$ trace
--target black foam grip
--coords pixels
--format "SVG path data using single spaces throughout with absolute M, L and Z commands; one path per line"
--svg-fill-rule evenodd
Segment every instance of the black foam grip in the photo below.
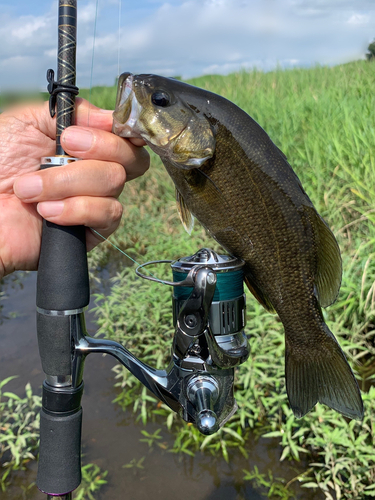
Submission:
M 42 366 L 44 373 L 48 375 L 69 375 L 71 372 L 71 347 L 70 324 L 70 316 L 46 316 L 37 312 L 37 321 L 38 343 Z
M 38 271 L 37 294 L 37 306 L 43 309 L 64 311 L 77 309 L 87 306 L 90 298 L 85 235 L 85 228 L 81 226 L 66 227 L 57 225 L 47 221 L 43 221 L 43 228 L 41 250 Z
M 75 414 L 67 416 L 53 416 L 47 413 L 42 408 L 40 416 L 40 447 L 37 480 L 36 485 L 42 492 L 53 495 L 63 495 L 75 490 L 79 485 L 81 481 L 81 437 L 82 409 L 79 409 Z

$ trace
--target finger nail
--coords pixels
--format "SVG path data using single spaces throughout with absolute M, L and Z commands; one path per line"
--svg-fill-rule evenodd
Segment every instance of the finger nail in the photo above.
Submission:
M 40 215 L 45 218 L 52 217 L 60 215 L 63 211 L 64 207 L 64 202 L 62 201 L 55 201 L 51 202 L 40 202 L 37 206 L 37 210 Z
M 91 148 L 93 141 L 93 135 L 91 131 L 85 130 L 78 127 L 72 126 L 67 129 L 63 132 L 62 139 L 64 146 L 71 150 L 78 152 L 82 152 L 87 151 Z
M 32 176 L 25 176 L 20 178 L 15 182 L 14 189 L 16 196 L 25 199 L 32 198 L 38 195 L 42 192 L 43 186 L 42 178 L 36 174 Z

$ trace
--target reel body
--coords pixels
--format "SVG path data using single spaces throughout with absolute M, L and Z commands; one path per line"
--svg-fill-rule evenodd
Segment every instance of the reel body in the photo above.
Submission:
M 171 352 L 171 359 L 167 370 L 157 370 L 143 363 L 119 343 L 113 341 L 91 338 L 86 333 L 83 315 L 71 324 L 71 334 L 74 341 L 74 352 L 72 370 L 73 385 L 78 386 L 82 379 L 85 356 L 91 353 L 99 352 L 113 355 L 156 396 L 186 421 L 194 424 L 204 434 L 213 434 L 233 415 L 237 408 L 233 393 L 234 370 L 236 366 L 245 361 L 249 354 L 248 342 L 244 332 L 245 320 L 245 300 L 242 275 L 243 262 L 232 257 L 219 255 L 209 249 L 202 249 L 194 255 L 172 263 L 172 270 L 175 282 L 161 282 L 173 286 L 173 304 L 175 332 Z M 136 272 L 139 276 L 154 281 L 161 281 L 150 276 L 142 275 L 140 269 L 156 262 L 151 262 L 138 267 Z
M 175 333 L 172 350 L 172 359 L 175 369 L 179 370 L 183 388 L 180 395 L 183 411 L 181 415 L 184 420 L 193 422 L 202 433 L 209 434 L 217 431 L 233 414 L 237 408 L 233 393 L 234 367 L 246 360 L 249 354 L 247 338 L 244 333 L 246 317 L 245 310 L 245 298 L 243 286 L 243 261 L 224 255 L 219 255 L 211 250 L 201 249 L 195 255 L 180 259 L 172 264 L 174 282 L 179 284 L 174 286 L 173 295 L 173 310 Z M 194 287 L 179 285 L 188 281 L 188 277 L 194 278 Z
M 167 371 L 166 388 L 168 395 L 164 394 L 163 401 L 181 416 L 185 421 L 193 423 L 204 434 L 212 434 L 230 418 L 237 408 L 233 393 L 234 368 L 246 360 L 249 354 L 248 342 L 244 330 L 246 319 L 245 309 L 246 305 L 243 283 L 243 261 L 227 255 L 219 255 L 214 251 L 204 248 L 193 255 L 172 262 L 173 282 L 163 281 L 141 273 L 140 269 L 152 264 L 163 263 L 171 261 L 154 261 L 138 267 L 135 273 L 143 278 L 173 286 L 173 319 L 175 330 L 170 363 Z

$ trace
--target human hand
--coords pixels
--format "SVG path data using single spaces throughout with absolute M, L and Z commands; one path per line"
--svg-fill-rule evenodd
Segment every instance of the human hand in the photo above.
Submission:
M 41 156 L 55 156 L 56 121 L 50 117 L 48 104 L 17 107 L 4 112 L 0 116 L 0 278 L 16 270 L 36 270 L 38 265 L 42 226 L 42 217 L 59 225 L 83 225 L 93 228 L 107 238 L 117 228 L 122 216 L 122 207 L 117 198 L 123 189 L 124 183 L 143 174 L 149 167 L 149 156 L 140 140 L 129 141 L 112 134 L 112 112 L 100 109 L 81 99 L 76 99 L 76 126 L 70 127 L 63 132 L 61 139 L 62 146 L 67 153 L 82 160 L 60 167 L 39 171 Z M 91 249 L 102 240 L 87 228 L 87 250 Z

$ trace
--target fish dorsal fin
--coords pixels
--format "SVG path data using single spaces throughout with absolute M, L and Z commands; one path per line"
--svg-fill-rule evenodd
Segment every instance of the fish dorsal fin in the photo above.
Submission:
M 181 222 L 182 222 L 183 226 L 189 235 L 190 235 L 193 229 L 194 225 L 194 217 L 186 205 L 184 199 L 178 190 L 176 188 L 176 201 L 177 207 Z
M 317 246 L 317 254 L 318 258 L 317 265 L 317 272 L 315 278 L 316 292 L 319 303 L 322 307 L 326 307 L 333 303 L 336 299 L 341 285 L 342 269 L 342 264 L 339 246 L 333 234 L 323 219 L 314 211 L 313 225 Z
M 288 159 L 284 152 L 279 148 L 276 146 L 275 146 L 282 157 L 287 161 L 288 161 Z
M 256 285 L 252 279 L 251 275 L 247 274 L 246 273 L 244 280 L 249 290 L 263 307 L 268 311 L 272 313 L 276 312 L 274 308 L 266 294 Z

